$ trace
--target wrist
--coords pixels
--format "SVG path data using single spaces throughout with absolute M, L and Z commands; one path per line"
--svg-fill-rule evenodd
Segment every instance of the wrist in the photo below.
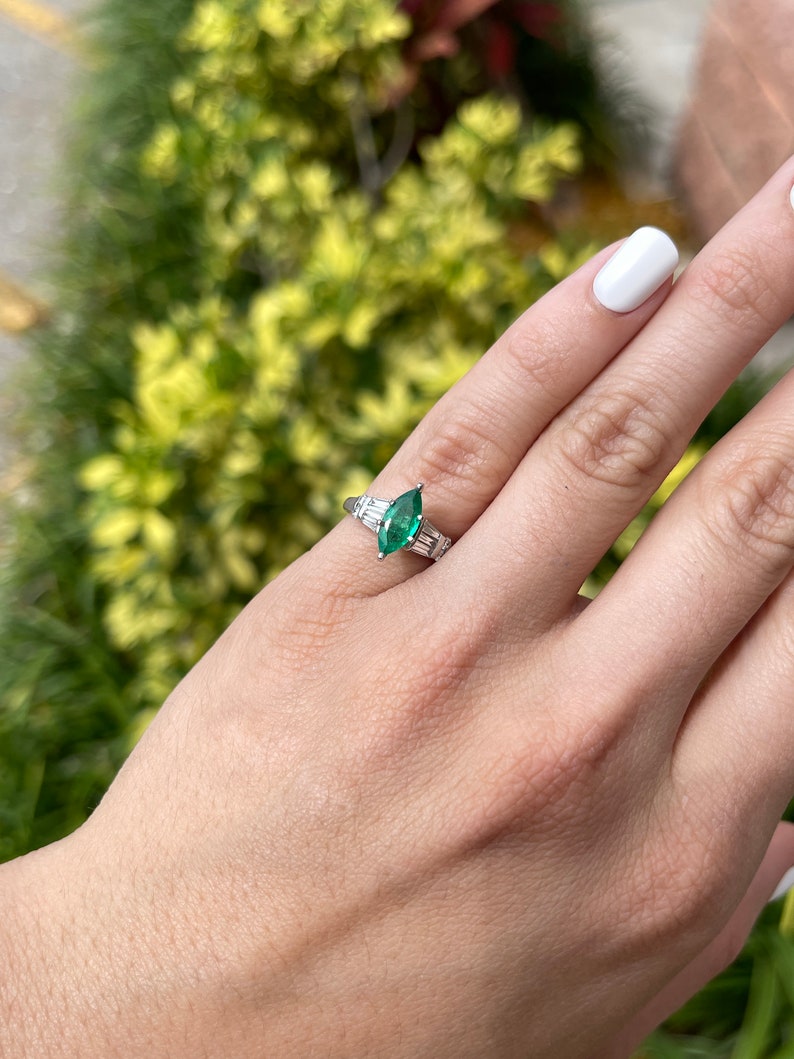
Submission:
M 245 1001 L 236 1006 L 219 963 L 207 956 L 207 948 L 197 940 L 204 932 L 198 924 L 194 936 L 185 925 L 192 917 L 149 890 L 146 882 L 130 883 L 127 873 L 112 870 L 109 849 L 86 827 L 68 839 L 0 866 L 0 1055 L 23 1059 L 121 1059 L 140 1054 L 153 1059 L 188 1059 L 214 1042 L 218 1049 L 207 1054 L 259 1055 L 262 1033 L 261 1019 L 251 1019 Z M 231 1054 L 225 1047 L 234 1040 Z
M 73 1059 L 109 1059 L 117 1053 L 108 1047 L 107 1025 L 110 1012 L 119 1012 L 118 996 L 111 983 L 108 962 L 93 941 L 88 897 L 82 887 L 73 837 L 0 866 L 0 1037 L 15 1059 Z
M 0 866 L 0 994 L 0 1038 L 8 1045 L 9 1053 L 23 1058 L 51 1054 L 54 1027 L 49 1024 L 65 1006 L 65 987 L 62 953 L 56 953 L 48 939 L 55 928 L 53 908 L 49 907 L 40 882 L 46 877 L 45 861 L 51 862 L 53 853 L 48 849 L 35 852 Z

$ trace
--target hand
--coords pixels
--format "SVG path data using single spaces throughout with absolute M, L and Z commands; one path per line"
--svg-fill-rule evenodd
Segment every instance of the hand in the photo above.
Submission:
M 794 786 L 794 378 L 786 379 L 708 455 L 672 498 L 607 588 L 586 608 L 577 592 L 592 567 L 672 468 L 702 418 L 756 350 L 794 312 L 794 159 L 694 260 L 672 290 L 669 278 L 635 310 L 613 313 L 593 296 L 593 279 L 616 249 L 606 250 L 528 311 L 425 419 L 369 491 L 391 497 L 423 480 L 426 514 L 457 542 L 436 566 L 405 552 L 376 563 L 374 537 L 351 517 L 258 595 L 174 692 L 91 819 L 71 839 L 4 868 L 5 965 L 21 975 L 19 991 L 2 1009 L 16 1055 L 196 1057 L 566 1057 L 625 1054 L 649 1028 L 732 958 L 759 909 L 794 859 L 793 828 L 776 825 Z

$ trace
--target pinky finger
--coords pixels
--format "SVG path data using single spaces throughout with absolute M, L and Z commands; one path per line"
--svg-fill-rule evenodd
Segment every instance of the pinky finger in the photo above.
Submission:
M 748 827 L 770 826 L 782 813 L 794 793 L 794 571 L 790 573 L 720 659 L 694 699 L 679 730 L 673 757 L 674 774 L 684 786 L 704 793 L 721 792 L 736 818 Z
M 621 1031 L 606 1054 L 609 1059 L 626 1059 L 663 1020 L 673 1013 L 713 978 L 731 964 L 741 951 L 755 921 L 774 892 L 779 882 L 794 866 L 794 824 L 781 823 L 777 827 L 763 860 L 746 893 L 727 923 L 713 941 L 699 953 L 665 986 L 644 1007 Z

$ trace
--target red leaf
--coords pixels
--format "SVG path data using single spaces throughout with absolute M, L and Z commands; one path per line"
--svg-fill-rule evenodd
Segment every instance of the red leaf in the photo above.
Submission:
M 444 26 L 449 29 L 456 29 L 475 19 L 485 11 L 494 6 L 499 0 L 448 0 L 440 14 Z
M 477 18 L 485 11 L 496 4 L 500 0 L 401 0 L 400 6 L 412 19 L 418 30 L 444 30 L 453 31 Z
M 509 14 L 529 35 L 543 39 L 548 36 L 549 30 L 563 21 L 563 15 L 559 8 L 553 3 L 523 2 L 517 0 L 510 5 Z
M 493 21 L 488 27 L 485 52 L 485 63 L 490 74 L 498 79 L 508 74 L 515 66 L 516 45 L 513 33 L 505 24 Z

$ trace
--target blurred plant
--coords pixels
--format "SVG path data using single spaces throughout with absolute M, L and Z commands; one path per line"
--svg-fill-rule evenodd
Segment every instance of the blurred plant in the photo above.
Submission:
M 586 8 L 572 0 L 402 0 L 400 8 L 411 16 L 412 29 L 403 46 L 404 72 L 395 90 L 395 100 L 412 91 L 412 108 L 418 129 L 436 131 L 444 125 L 462 98 L 471 98 L 494 86 L 520 100 L 528 112 L 552 122 L 575 121 L 582 131 L 585 158 L 610 171 L 619 159 L 631 156 L 634 160 L 647 146 L 646 115 L 638 103 L 636 93 L 598 73 L 594 44 L 588 29 Z
M 94 19 L 95 52 L 81 123 L 84 139 L 72 148 L 71 220 L 59 282 L 63 305 L 33 358 L 24 440 L 40 455 L 2 571 L 7 603 L 0 612 L 5 664 L 0 673 L 0 856 L 6 857 L 57 837 L 83 820 L 162 698 L 259 585 L 317 539 L 340 515 L 340 498 L 362 489 L 429 405 L 475 360 L 517 313 L 593 249 L 550 243 L 539 257 L 526 257 L 509 236 L 510 224 L 551 198 L 559 178 L 577 170 L 581 159 L 574 126 L 530 124 L 513 98 L 486 93 L 463 101 L 442 131 L 405 150 L 394 92 L 404 74 L 403 48 L 413 28 L 407 14 L 385 0 L 162 0 L 156 4 L 105 0 Z
M 376 195 L 357 141 L 361 124 L 375 127 L 399 70 L 399 43 L 409 30 L 407 20 L 386 4 L 249 3 L 204 1 L 180 39 L 190 61 L 171 91 L 175 118 L 157 128 L 141 159 L 144 176 L 160 189 L 177 185 L 194 199 L 204 273 L 192 304 L 173 305 L 159 325 L 141 321 L 133 330 L 133 381 L 129 400 L 117 403 L 113 447 L 84 466 L 80 481 L 91 497 L 85 510 L 93 547 L 91 569 L 108 594 L 104 623 L 113 644 L 136 660 L 132 694 L 143 708 L 160 701 L 183 670 L 204 651 L 250 593 L 313 543 L 339 516 L 341 498 L 361 490 L 421 415 L 478 356 L 536 291 L 531 273 L 510 248 L 504 221 L 527 202 L 549 199 L 558 175 L 577 169 L 576 132 L 568 125 L 542 131 L 524 127 L 517 103 L 488 96 L 466 103 L 440 136 L 420 143 L 420 164 L 406 163 Z M 361 173 L 357 184 L 347 176 L 355 158 Z
M 192 8 L 193 0 L 162 0 L 150 4 L 105 0 L 91 15 L 85 46 L 90 58 L 88 78 L 66 154 L 64 195 L 67 224 L 52 285 L 58 292 L 58 305 L 49 328 L 38 333 L 17 386 L 26 399 L 13 424 L 19 449 L 25 452 L 25 486 L 4 505 L 4 540 L 0 555 L 0 640 L 3 662 L 0 668 L 0 861 L 57 838 L 80 824 L 111 780 L 129 748 L 125 729 L 134 710 L 124 694 L 131 667 L 107 640 L 103 623 L 104 595 L 86 565 L 90 546 L 79 509 L 75 469 L 102 446 L 113 425 L 112 402 L 129 391 L 128 329 L 139 313 L 157 313 L 157 305 L 187 289 L 193 260 L 185 254 L 187 222 L 176 193 L 166 205 L 142 195 L 138 174 L 140 152 L 153 127 L 171 111 L 165 85 L 178 75 L 181 59 L 173 48 L 173 36 Z
M 792 1059 L 794 1037 L 794 944 L 782 936 L 774 923 L 778 911 L 770 908 L 763 915 L 744 951 L 737 961 L 670 1019 L 665 1030 L 655 1032 L 638 1052 L 636 1059 L 781 1059 Z

